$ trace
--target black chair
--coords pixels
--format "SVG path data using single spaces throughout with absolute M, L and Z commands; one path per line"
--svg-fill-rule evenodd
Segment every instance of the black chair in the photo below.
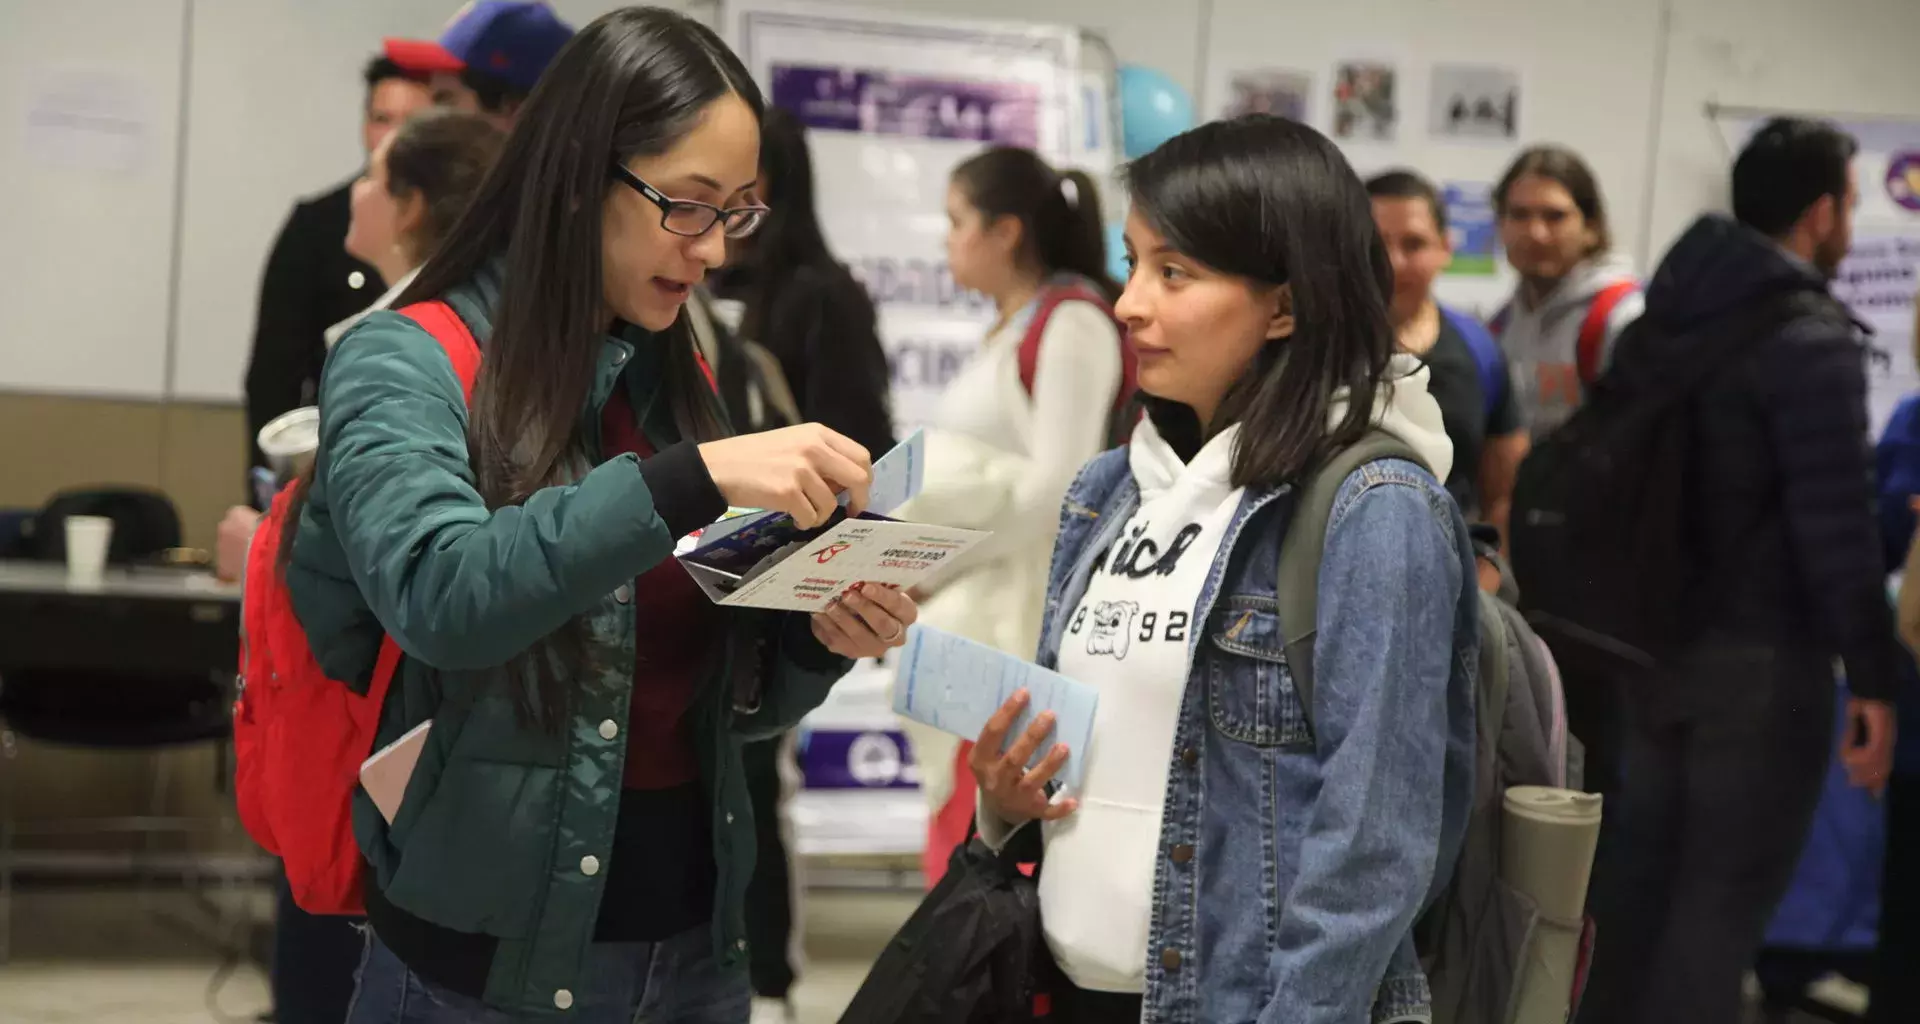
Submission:
M 166 751 L 193 744 L 216 743 L 219 754 L 214 786 L 225 793 L 231 776 L 231 707 L 234 673 L 189 670 L 174 661 L 195 665 L 217 664 L 234 649 L 230 623 L 201 623 L 209 609 L 225 620 L 226 610 L 188 607 L 169 615 L 145 614 L 139 602 L 100 602 L 96 619 L 81 620 L 63 597 L 31 605 L 0 630 L 20 645 L 29 635 L 61 651 L 59 657 L 28 665 L 11 660 L 0 676 L 0 963 L 8 959 L 12 880 L 21 835 L 137 834 L 145 837 L 144 855 L 134 855 L 135 875 L 143 882 L 151 879 L 156 839 L 161 835 L 233 830 L 231 811 L 215 822 L 163 814 L 173 771 Z M 59 822 L 23 829 L 14 818 L 15 761 L 23 741 L 55 746 L 144 753 L 153 785 L 145 813 L 115 818 Z M 134 489 L 92 489 L 62 493 L 30 519 L 14 551 L 33 560 L 64 561 L 66 516 L 103 515 L 115 521 L 108 561 L 122 565 L 150 559 L 180 545 L 179 519 L 172 503 L 161 494 Z M 185 638 L 191 648 L 171 659 L 152 654 L 165 639 Z M 90 644 L 119 650 L 119 656 L 104 659 Z M 229 872 L 221 878 L 230 889 L 237 881 Z
M 64 520 L 75 515 L 105 517 L 115 522 L 108 554 L 108 564 L 123 565 L 149 559 L 181 546 L 182 536 L 179 514 L 171 500 L 159 492 L 133 487 L 99 487 L 62 491 L 21 526 L 15 548 L 19 557 L 42 561 L 64 561 L 66 546 Z

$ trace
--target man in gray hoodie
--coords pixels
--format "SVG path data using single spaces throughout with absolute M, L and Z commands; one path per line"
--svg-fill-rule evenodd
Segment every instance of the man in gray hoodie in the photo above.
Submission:
M 1575 152 L 1544 145 L 1523 152 L 1499 182 L 1493 195 L 1504 248 L 1521 281 L 1511 301 L 1488 324 L 1507 355 L 1524 419 L 1536 440 L 1559 427 L 1579 405 L 1587 388 L 1603 373 L 1621 329 L 1638 317 L 1644 306 L 1637 280 L 1625 258 L 1614 255 L 1603 200 L 1593 172 Z
M 1588 388 L 1604 372 L 1619 334 L 1645 307 L 1640 287 L 1625 259 L 1613 256 L 1606 212 L 1595 175 L 1578 155 L 1561 147 L 1541 146 L 1522 152 L 1497 185 L 1493 197 L 1504 247 L 1521 280 L 1512 299 L 1488 323 L 1507 358 L 1524 424 L 1535 441 L 1559 428 L 1583 402 Z M 1567 673 L 1564 682 L 1569 727 L 1586 747 L 1585 784 L 1590 791 L 1614 795 L 1619 787 L 1625 719 L 1617 680 Z

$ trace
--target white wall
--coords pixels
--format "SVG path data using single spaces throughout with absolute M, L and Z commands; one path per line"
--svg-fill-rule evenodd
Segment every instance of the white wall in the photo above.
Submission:
M 1726 205 L 1732 156 L 1706 112 L 1707 103 L 1814 113 L 1920 117 L 1920 2 L 1910 0 L 1675 0 L 1660 116 L 1656 185 L 1647 211 L 1656 259 L 1701 210 Z
M 169 274 L 175 193 L 181 44 L 184 21 L 183 0 L 58 0 L 0 0 L 0 179 L 6 199 L 0 203 L 0 389 L 158 398 L 165 373 Z M 52 116 L 111 119 L 51 124 Z M 77 87 L 94 99 L 71 98 Z
M 385 34 L 432 36 L 457 4 L 447 0 L 0 0 L 0 166 L 16 200 L 0 210 L 0 388 L 238 400 L 250 341 L 259 276 L 269 244 L 294 200 L 342 181 L 357 169 L 358 70 Z M 1522 141 L 1561 141 L 1586 153 L 1600 173 L 1622 249 L 1648 264 L 1699 209 L 1722 196 L 1728 157 L 1703 112 L 1706 102 L 1920 117 L 1920 3 L 1915 0 L 1346 0 L 1333 4 L 1295 0 L 841 0 L 846 3 L 938 14 L 1082 25 L 1109 40 L 1121 61 L 1152 65 L 1197 93 L 1203 115 L 1216 111 L 1235 67 L 1290 66 L 1313 72 L 1323 127 L 1333 64 L 1345 56 L 1385 56 L 1401 64 L 1402 147 L 1350 147 L 1362 172 L 1404 162 L 1442 179 L 1486 180 L 1496 174 L 1512 150 L 1425 142 L 1425 95 L 1430 64 L 1448 60 L 1512 65 L 1523 71 Z M 155 114 L 149 156 L 137 174 L 55 172 L 29 158 L 21 128 L 31 74 L 51 63 L 105 64 L 144 84 L 142 100 Z M 191 44 L 177 342 L 169 377 L 166 339 L 178 84 L 184 42 Z M 603 0 L 558 0 L 561 12 L 579 25 L 616 4 Z M 181 35 L 190 8 L 191 39 Z
M 193 28 L 178 345 L 169 393 L 187 400 L 235 401 L 240 398 L 254 324 L 261 271 L 274 238 L 296 199 L 327 191 L 358 173 L 363 157 L 360 148 L 361 72 L 386 36 L 435 38 L 457 5 L 444 0 L 193 0 Z M 555 7 L 578 26 L 616 5 L 589 0 L 563 0 Z

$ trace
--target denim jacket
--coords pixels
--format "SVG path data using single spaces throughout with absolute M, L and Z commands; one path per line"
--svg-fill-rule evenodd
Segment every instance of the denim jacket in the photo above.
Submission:
M 1227 532 L 1196 606 L 1188 679 L 1171 757 L 1154 889 L 1143 1020 L 1155 1024 L 1345 1024 L 1430 1020 L 1428 987 L 1410 937 L 1415 918 L 1445 883 L 1462 842 L 1471 798 L 1478 607 L 1469 541 L 1457 506 L 1433 476 L 1410 462 L 1386 461 L 1363 466 L 1341 487 L 1331 516 L 1321 574 L 1313 714 L 1304 713 L 1283 656 L 1276 598 L 1277 552 L 1293 507 L 1293 487 L 1249 491 Z M 1064 629 L 1086 588 L 1092 565 L 1141 502 L 1123 448 L 1089 462 L 1069 492 L 1050 573 L 1039 662 L 1055 668 Z

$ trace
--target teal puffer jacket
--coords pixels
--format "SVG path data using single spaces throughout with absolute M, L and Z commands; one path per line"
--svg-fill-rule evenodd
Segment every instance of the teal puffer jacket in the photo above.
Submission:
M 429 923 L 499 939 L 484 997 L 487 1004 L 518 1013 L 554 1012 L 575 985 L 597 919 L 604 876 L 595 866 L 613 845 L 624 763 L 636 626 L 629 599 L 631 581 L 671 555 L 677 538 L 634 456 L 603 461 L 571 486 L 543 489 L 521 506 L 490 511 L 476 490 L 466 442 L 467 412 L 458 381 L 440 346 L 409 318 L 378 312 L 357 326 L 330 355 L 321 386 L 321 441 L 310 498 L 298 525 L 287 575 L 290 596 L 322 667 L 334 678 L 365 683 L 383 633 L 392 635 L 407 656 L 384 708 L 378 744 L 386 744 L 429 717 L 435 725 L 391 827 L 362 792 L 355 800 L 355 834 L 387 902 Z M 745 955 L 742 906 L 756 851 L 738 744 L 782 731 L 819 703 L 849 664 L 817 644 L 803 616 L 731 611 L 693 712 L 702 782 L 711 797 L 718 884 L 714 917 L 717 954 L 731 964 Z M 521 725 L 499 667 L 571 618 L 586 615 L 596 672 L 574 682 L 570 719 L 555 733 Z M 695 459 L 678 441 L 665 400 L 656 401 L 662 354 L 650 334 L 631 329 L 604 341 L 582 428 L 597 441 L 601 406 L 622 385 L 662 459 Z M 490 271 L 445 296 L 485 349 L 499 288 Z

